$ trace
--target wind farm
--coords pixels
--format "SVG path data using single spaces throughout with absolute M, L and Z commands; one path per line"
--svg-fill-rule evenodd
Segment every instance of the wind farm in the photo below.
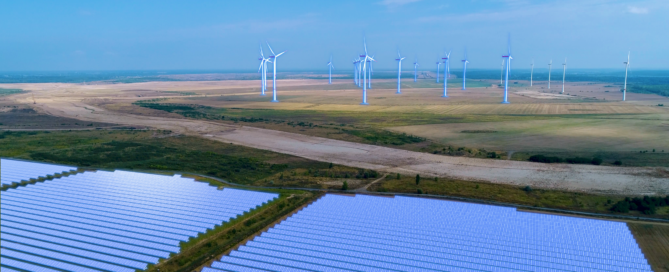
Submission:
M 1 271 L 223 272 L 233 271 L 665 271 L 669 266 L 669 79 L 660 29 L 669 5 L 630 1 L 598 3 L 502 1 L 451 2 L 409 1 L 269 3 L 225 2 L 162 3 L 158 6 L 88 3 L 86 8 L 65 1 L 57 7 L 9 2 L 0 21 L 6 22 L 0 65 L 0 188 L 2 203 Z M 551 86 L 553 59 L 563 65 L 561 87 Z M 69 11 L 66 17 L 50 10 Z

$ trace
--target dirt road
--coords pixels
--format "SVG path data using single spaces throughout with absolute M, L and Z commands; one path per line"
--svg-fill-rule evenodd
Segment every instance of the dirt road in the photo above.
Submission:
M 182 134 L 197 135 L 222 142 L 231 143 L 293 155 L 315 160 L 394 173 L 411 174 L 418 173 L 425 176 L 451 177 L 460 179 L 519 185 L 527 185 L 531 187 L 620 194 L 669 194 L 669 179 L 666 168 L 650 168 L 616 167 L 585 165 L 545 164 L 515 161 L 481 159 L 435 155 L 364 144 L 329 139 L 285 132 L 242 126 L 234 126 L 208 121 L 160 117 L 143 116 L 109 111 L 87 104 L 85 99 L 91 96 L 76 96 L 76 92 L 63 88 L 50 88 L 48 95 L 43 92 L 36 91 L 37 102 L 34 106 L 51 115 L 80 119 L 86 121 L 106 122 L 134 126 L 144 126 L 174 131 Z M 22 103 L 31 104 L 32 100 L 28 95 L 22 94 L 12 98 Z M 104 96 L 102 91 L 97 96 Z

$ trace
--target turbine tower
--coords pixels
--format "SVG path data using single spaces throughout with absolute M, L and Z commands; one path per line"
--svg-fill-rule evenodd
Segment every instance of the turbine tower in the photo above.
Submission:
M 367 100 L 367 93 L 366 70 L 367 72 L 366 63 L 369 61 L 376 61 L 368 55 L 366 45 L 366 40 L 363 41 L 365 53 L 364 55 L 360 55 L 361 58 L 365 58 L 362 60 L 363 80 L 363 92 L 362 101 L 361 105 L 368 105 Z
M 533 74 L 534 60 L 533 61 L 531 65 L 531 76 L 530 85 L 532 88 L 533 84 Z
M 466 59 L 462 60 L 463 64 L 463 79 L 462 90 L 466 90 L 466 72 L 468 61 L 467 52 L 465 49 L 465 58 Z
M 374 56 L 372 56 L 368 62 L 369 62 L 370 66 L 370 68 L 368 72 L 369 74 L 368 89 L 371 89 L 371 80 L 373 72 L 373 66 Z
M 327 65 L 329 68 L 329 84 L 333 84 L 331 82 L 331 72 L 333 68 L 334 70 L 334 67 L 332 63 L 332 57 L 331 55 L 330 62 L 327 63 Z
M 398 61 L 398 69 L 397 86 L 397 90 L 396 94 L 401 94 L 401 62 L 406 58 L 402 57 L 401 56 L 399 50 L 398 53 L 398 58 L 395 60 Z
M 265 58 L 264 55 L 262 48 L 262 45 L 260 45 L 260 54 L 261 58 L 258 59 L 261 61 L 259 69 L 259 72 L 261 72 L 261 96 L 265 96 L 266 86 L 266 80 L 267 62 L 270 61 L 269 58 Z
M 419 65 L 417 61 L 417 58 L 414 63 L 414 82 L 417 82 L 417 68 Z
M 354 59 L 352 63 L 354 66 L 354 72 L 353 76 L 354 84 L 357 86 L 358 85 L 357 80 L 357 61 Z
M 439 61 L 436 62 L 437 66 L 436 81 L 436 83 L 439 83 L 440 72 L 440 68 L 441 62 Z
M 565 79 L 566 71 L 567 60 L 565 58 L 565 62 L 563 64 L 563 76 L 562 89 L 561 94 L 564 94 Z
M 271 102 L 280 102 L 277 100 L 276 87 L 276 65 L 278 57 L 279 57 L 285 53 L 285 51 L 278 53 L 280 54 L 275 54 L 272 49 L 268 42 L 267 43 L 268 47 L 273 55 L 268 58 L 275 60 L 273 62 L 273 98 Z
M 500 85 L 504 84 L 503 83 L 503 74 L 505 62 L 505 60 L 504 58 L 501 65 L 500 76 Z
M 548 89 L 550 89 L 551 75 L 552 64 L 552 60 L 551 59 L 548 65 L 549 67 L 548 82 Z
M 506 63 L 506 79 L 504 85 L 504 97 L 502 103 L 503 104 L 509 104 L 508 99 L 508 79 L 510 71 L 511 66 L 510 65 L 512 59 L 510 47 L 510 36 L 509 34 L 508 43 L 508 54 L 501 57 L 508 59 Z
M 450 71 L 450 60 L 449 60 L 451 52 L 450 51 L 445 55 L 444 59 L 443 57 L 445 67 L 444 68 L 444 76 L 443 93 L 442 97 L 447 98 L 448 98 L 447 91 L 447 84 L 448 78 Z
M 623 97 L 622 101 L 626 101 L 626 88 L 627 82 L 628 70 L 630 63 L 630 53 L 628 50 L 628 58 L 626 62 L 624 62 L 625 66 L 625 76 L 623 92 Z

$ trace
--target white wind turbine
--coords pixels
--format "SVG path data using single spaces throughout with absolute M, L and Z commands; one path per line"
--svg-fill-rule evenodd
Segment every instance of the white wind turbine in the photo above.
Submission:
M 548 81 L 548 89 L 550 89 L 551 75 L 552 64 L 552 60 L 551 59 L 548 65 L 549 66 Z
M 502 61 L 500 73 L 500 85 L 504 84 L 503 83 L 503 74 L 505 62 L 505 59 L 502 60 Z
M 510 44 L 510 35 L 509 33 L 508 42 L 508 51 L 507 55 L 501 57 L 508 59 L 506 63 L 506 78 L 504 84 L 504 97 L 502 102 L 500 103 L 505 104 L 509 104 L 508 99 L 508 86 L 509 76 L 511 65 L 511 60 L 513 59 L 511 55 Z
M 396 94 L 401 94 L 401 61 L 405 59 L 403 56 L 402 58 L 398 49 L 398 58 L 395 60 L 398 61 L 398 71 L 397 86 L 397 90 Z
M 567 61 L 565 58 L 565 62 L 563 64 L 563 76 L 562 89 L 561 94 L 564 94 L 565 81 L 566 69 Z
M 469 63 L 467 54 L 467 50 L 465 50 L 465 58 L 466 59 L 462 60 L 463 64 L 463 79 L 462 90 L 466 90 L 466 74 L 467 64 Z
M 332 63 L 332 57 L 331 55 L 330 60 L 327 64 L 327 65 L 329 68 L 329 84 L 333 84 L 331 82 L 331 73 L 333 68 L 334 70 L 334 67 Z
M 533 61 L 531 65 L 531 76 L 530 85 L 532 88 L 533 84 L 533 74 L 534 60 Z
M 275 60 L 273 62 L 273 100 L 270 102 L 280 102 L 277 100 L 276 85 L 276 65 L 278 57 L 284 54 L 286 52 L 285 51 L 278 53 L 280 54 L 275 54 L 272 49 L 268 42 L 267 44 L 268 46 L 273 55 L 268 58 Z
M 628 50 L 628 58 L 626 62 L 624 62 L 625 66 L 625 76 L 623 92 L 623 97 L 622 101 L 626 101 L 626 89 L 628 73 L 628 69 L 630 65 L 630 53 Z
M 437 66 L 436 81 L 436 83 L 439 83 L 440 73 L 440 68 L 441 62 L 439 60 L 436 62 Z
M 417 61 L 417 58 L 414 63 L 414 82 L 417 82 L 417 68 L 419 65 Z
M 374 56 L 372 56 L 369 61 L 368 61 L 370 65 L 369 74 L 368 89 L 371 89 L 371 81 L 373 72 L 373 68 Z
M 443 57 L 445 67 L 444 68 L 444 78 L 443 93 L 442 97 L 448 98 L 447 91 L 447 84 L 450 73 L 450 56 L 451 52 L 449 50 L 448 54 L 446 54 L 444 58 Z
M 369 61 L 375 61 L 373 58 L 368 55 L 366 45 L 366 40 L 364 40 L 364 46 L 365 54 L 360 56 L 360 57 L 364 58 L 360 61 L 362 62 L 363 78 L 363 90 L 362 101 L 361 105 L 368 105 L 367 100 L 367 88 L 366 73 L 367 69 L 366 64 Z
M 261 96 L 265 96 L 266 86 L 266 80 L 267 62 L 272 62 L 268 59 L 270 58 L 265 58 L 263 53 L 262 46 L 261 44 L 260 49 L 260 53 L 261 57 L 259 60 L 261 61 L 259 69 L 259 72 L 261 72 Z

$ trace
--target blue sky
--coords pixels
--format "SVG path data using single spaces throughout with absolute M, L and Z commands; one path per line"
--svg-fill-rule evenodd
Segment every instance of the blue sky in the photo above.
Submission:
M 507 32 L 512 36 L 513 67 L 528 68 L 533 59 L 540 69 L 551 59 L 560 64 L 566 57 L 570 68 L 622 68 L 628 50 L 632 51 L 632 69 L 669 69 L 669 0 L 614 1 L 594 0 L 531 1 L 521 0 L 464 0 L 456 1 L 402 0 L 344 1 L 3 1 L 0 5 L 0 71 L 104 70 L 257 69 L 258 43 L 267 39 L 276 50 L 288 50 L 279 60 L 278 66 L 284 69 L 325 69 L 329 54 L 333 55 L 335 67 L 344 71 L 352 70 L 351 60 L 362 51 L 362 38 L 366 35 L 369 53 L 376 56 L 375 69 L 396 68 L 395 59 L 398 47 L 409 62 L 403 63 L 407 70 L 415 57 L 426 70 L 447 50 L 453 50 L 453 59 L 460 60 L 466 47 L 469 53 L 470 68 L 498 68 L 506 48 Z M 459 61 L 451 67 L 458 68 L 462 65 Z

